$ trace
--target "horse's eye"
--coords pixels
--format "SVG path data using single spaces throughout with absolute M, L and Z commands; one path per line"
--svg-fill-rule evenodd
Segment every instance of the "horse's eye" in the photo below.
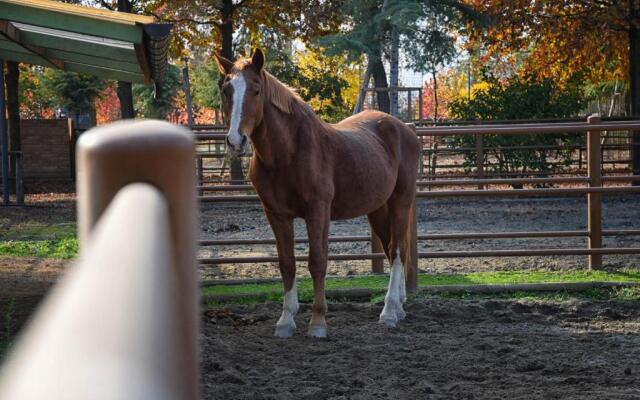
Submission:
M 260 89 L 255 89 L 254 91 L 254 95 L 256 96 L 260 94 Z

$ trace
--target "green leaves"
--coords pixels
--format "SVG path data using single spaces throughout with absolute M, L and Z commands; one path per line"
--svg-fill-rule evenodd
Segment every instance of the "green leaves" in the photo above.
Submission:
M 576 115 L 586 104 L 586 98 L 578 86 L 572 83 L 562 88 L 549 79 L 538 80 L 533 77 L 515 78 L 504 84 L 489 76 L 489 85 L 486 89 L 476 90 L 471 98 L 459 97 L 449 103 L 449 113 L 451 117 L 464 120 L 502 120 L 560 118 Z M 522 172 L 540 172 L 545 173 L 560 169 L 569 164 L 574 153 L 572 149 L 522 149 L 522 147 L 568 145 L 580 143 L 581 135 L 560 133 L 540 135 L 484 135 L 485 153 L 485 161 L 493 160 L 489 167 L 490 171 L 499 173 Z M 461 137 L 451 138 L 451 146 L 466 148 L 475 147 L 475 137 Z M 475 151 L 465 151 L 465 167 L 469 169 L 475 166 Z M 520 147 L 520 149 L 508 149 L 511 147 Z

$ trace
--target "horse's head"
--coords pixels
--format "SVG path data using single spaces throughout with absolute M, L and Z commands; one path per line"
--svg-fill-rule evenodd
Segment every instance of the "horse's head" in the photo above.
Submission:
M 264 53 L 256 48 L 250 60 L 244 60 L 234 63 L 214 52 L 220 71 L 224 78 L 224 82 L 222 86 L 222 96 L 225 113 L 229 119 L 229 129 L 226 139 L 229 151 L 237 155 L 243 155 L 248 144 L 248 138 L 257 126 L 262 122 L 263 114 L 262 71 L 265 61 Z

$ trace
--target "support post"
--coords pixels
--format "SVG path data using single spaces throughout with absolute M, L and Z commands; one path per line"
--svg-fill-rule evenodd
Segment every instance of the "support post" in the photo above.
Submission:
M 412 91 L 410 90 L 407 91 L 407 95 L 408 101 L 407 100 L 408 112 L 408 122 L 412 123 L 414 120 L 413 112 L 412 107 Z
M 15 182 L 16 202 L 19 206 L 24 204 L 24 192 L 22 176 L 22 165 L 21 160 L 22 152 L 15 152 Z
M 475 134 L 476 150 L 476 164 L 477 176 L 476 174 L 477 179 L 484 179 L 484 142 L 482 133 Z M 480 190 L 484 189 L 484 185 L 480 184 L 477 186 Z
M 10 205 L 9 178 L 9 167 L 8 144 L 8 135 L 6 113 L 5 85 L 4 64 L 4 60 L 0 58 L 0 129 L 2 156 L 2 183 L 3 203 L 4 207 Z
M 588 193 L 588 202 L 588 249 L 602 248 L 602 218 L 601 211 L 602 205 L 601 203 L 602 193 Z M 588 169 L 589 187 L 602 187 L 601 166 L 601 152 L 600 131 L 587 131 L 587 147 Z M 602 255 L 599 254 L 589 255 L 589 269 L 598 269 L 602 267 Z M 588 117 L 588 124 L 598 124 L 602 121 L 599 115 L 593 115 Z
M 381 241 L 371 228 L 371 252 L 374 254 L 379 253 L 383 253 L 385 252 Z M 371 262 L 372 269 L 372 273 L 376 274 L 380 274 L 384 273 L 384 259 L 372 259 Z

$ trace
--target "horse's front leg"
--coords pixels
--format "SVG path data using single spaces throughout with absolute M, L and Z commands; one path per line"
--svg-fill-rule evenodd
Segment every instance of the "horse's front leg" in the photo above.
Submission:
M 276 325 L 275 333 L 276 337 L 287 338 L 292 336 L 296 328 L 294 318 L 299 308 L 298 297 L 295 279 L 296 269 L 294 250 L 294 238 L 293 219 L 267 212 L 267 217 L 275 236 L 279 262 L 279 267 L 283 281 L 284 291 L 283 309 L 282 314 Z
M 323 206 L 311 211 L 304 220 L 306 220 L 309 242 L 309 269 L 313 282 L 313 288 L 314 294 L 312 310 L 312 315 L 308 331 L 309 336 L 316 338 L 325 338 L 327 335 L 327 327 L 325 317 L 327 310 L 327 306 L 325 296 L 325 280 L 327 268 L 328 246 L 328 237 L 330 221 L 330 210 L 329 205 Z

